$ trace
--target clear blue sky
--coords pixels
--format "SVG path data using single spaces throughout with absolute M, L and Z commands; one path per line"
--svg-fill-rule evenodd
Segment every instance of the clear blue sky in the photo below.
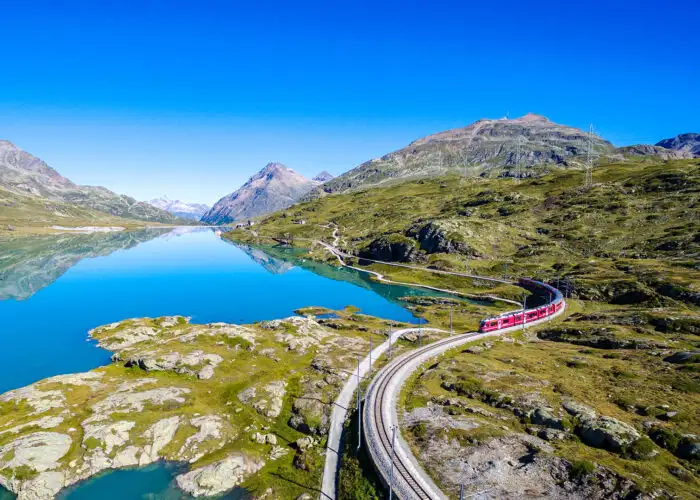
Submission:
M 102 185 L 144 200 L 164 193 L 173 198 L 211 203 L 237 187 L 268 161 L 280 161 L 308 176 L 324 169 L 336 174 L 432 132 L 465 125 L 479 118 L 537 112 L 561 123 L 585 128 L 592 122 L 600 134 L 619 145 L 657 140 L 684 132 L 700 132 L 700 7 L 697 0 L 644 2 L 448 2 L 326 1 L 322 2 L 150 1 L 50 1 L 4 2 L 2 9 L 2 69 L 0 73 L 0 136 L 37 155 L 77 183 Z

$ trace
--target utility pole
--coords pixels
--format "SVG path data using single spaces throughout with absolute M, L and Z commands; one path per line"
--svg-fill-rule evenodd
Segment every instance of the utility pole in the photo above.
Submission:
M 520 161 L 521 151 L 520 153 L 521 145 L 520 137 L 519 135 L 516 141 L 516 181 L 519 182 L 521 173 Z
M 585 175 L 584 184 L 584 188 L 590 188 L 592 185 L 592 139 L 594 131 L 593 125 L 590 123 L 589 131 L 587 139 L 587 154 Z
M 419 334 L 418 343 L 419 347 L 422 347 L 422 317 L 420 317 L 419 320 Z
M 389 483 L 390 489 L 389 496 L 389 500 L 392 500 L 393 496 L 393 473 L 394 469 L 395 451 L 395 442 L 396 426 L 392 426 L 392 437 L 391 456 L 390 479 Z
M 523 294 L 523 324 L 522 322 L 523 328 L 522 327 L 524 333 L 526 326 L 526 296 L 527 295 Z
M 392 352 L 392 334 L 393 336 L 392 330 L 392 326 L 390 322 L 389 329 L 389 336 L 388 334 L 389 342 L 389 349 L 388 356 L 389 360 L 391 360 Z
M 464 500 L 464 484 L 460 484 L 460 500 Z
M 357 400 L 358 422 L 358 441 L 357 450 L 360 450 L 361 446 L 361 397 L 360 374 L 360 358 L 358 355 L 357 362 Z
M 450 336 L 454 335 L 453 334 L 453 317 L 452 310 L 453 308 L 451 304 L 450 306 L 449 312 L 450 326 Z
M 369 376 L 371 379 L 372 373 L 372 340 L 371 333 L 370 331 L 369 342 Z

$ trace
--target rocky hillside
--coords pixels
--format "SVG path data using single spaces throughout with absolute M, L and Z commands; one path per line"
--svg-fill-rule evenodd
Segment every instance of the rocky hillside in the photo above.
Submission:
M 696 156 L 700 156 L 700 134 L 696 133 L 687 133 L 685 134 L 681 134 L 673 138 L 665 139 L 657 143 L 657 146 L 677 151 L 680 151 L 690 153 Z
M 211 207 L 204 204 L 190 203 L 186 203 L 179 200 L 171 200 L 166 196 L 159 198 L 150 200 L 148 203 L 155 207 L 168 212 L 178 217 L 186 219 L 196 220 L 198 221 Z
M 575 128 L 557 124 L 542 116 L 529 114 L 516 119 L 482 119 L 466 127 L 442 132 L 419 139 L 404 148 L 377 159 L 371 160 L 327 182 L 314 192 L 314 196 L 326 193 L 342 192 L 361 187 L 399 179 L 435 176 L 453 172 L 465 173 L 469 176 L 530 176 L 539 171 L 546 165 L 568 166 L 581 164 L 586 158 L 588 133 Z M 592 147 L 595 159 L 611 154 L 615 148 L 610 143 L 596 136 L 592 136 Z M 517 167 L 519 161 L 523 170 L 518 174 Z
M 145 202 L 140 202 L 130 197 L 117 194 L 103 187 L 78 185 L 63 176 L 40 159 L 22 150 L 8 141 L 0 140 L 0 187 L 13 194 L 28 196 L 52 202 L 65 203 L 101 212 L 113 216 L 157 222 L 172 223 L 179 222 L 178 218 Z
M 688 263 L 700 255 L 698 199 L 700 195 L 700 159 L 653 161 L 642 159 L 605 165 L 594 169 L 591 189 L 583 188 L 583 173 L 578 170 L 557 170 L 548 175 L 519 182 L 506 178 L 465 180 L 455 176 L 410 181 L 315 200 L 300 204 L 287 211 L 288 218 L 274 213 L 255 227 L 256 237 L 277 236 L 288 233 L 299 240 L 320 239 L 331 241 L 330 222 L 339 227 L 339 246 L 348 253 L 367 258 L 417 263 L 435 268 L 464 270 L 466 266 L 480 274 L 538 275 L 542 280 L 570 275 L 572 291 L 577 297 L 609 301 L 648 301 L 653 304 L 676 300 L 689 305 L 700 304 L 700 295 L 697 289 L 697 269 Z M 231 232 L 232 239 L 251 238 L 250 230 Z M 472 291 L 462 282 L 440 284 L 446 288 L 464 285 L 464 292 Z M 305 219 L 305 225 L 292 224 L 296 219 Z M 629 266 L 614 259 L 630 260 Z
M 689 151 L 678 149 L 680 150 L 669 149 L 658 145 L 638 144 L 634 145 L 621 147 L 616 149 L 615 153 L 623 157 L 619 159 L 634 157 L 643 157 L 666 160 L 677 159 L 689 159 L 695 156 Z
M 225 224 L 239 220 L 249 219 L 260 215 L 277 211 L 291 206 L 312 190 L 319 183 L 305 177 L 280 163 L 270 163 L 251 178 L 238 190 L 222 198 L 206 213 L 202 216 L 201 221 L 210 224 Z

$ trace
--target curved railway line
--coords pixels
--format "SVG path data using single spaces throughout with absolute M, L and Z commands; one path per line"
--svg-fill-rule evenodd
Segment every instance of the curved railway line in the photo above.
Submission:
M 534 309 L 521 309 L 483 320 L 479 331 L 451 336 L 405 354 L 391 362 L 378 372 L 368 387 L 362 412 L 362 423 L 363 437 L 369 451 L 369 455 L 381 479 L 387 487 L 391 484 L 392 493 L 396 498 L 409 500 L 447 500 L 446 496 L 417 462 L 408 445 L 400 435 L 397 405 L 399 394 L 407 378 L 425 362 L 451 349 L 466 343 L 536 325 L 548 321 L 564 312 L 566 305 L 561 292 L 546 284 L 521 278 L 517 283 L 496 278 L 410 266 L 402 264 L 363 259 L 371 262 L 431 272 L 517 285 L 527 288 L 543 289 L 549 293 L 549 303 Z M 355 387 L 351 377 L 339 395 L 332 415 L 320 498 L 336 499 L 338 457 L 342 424 L 347 413 L 347 405 Z M 420 287 L 456 295 L 469 296 L 463 293 L 420 284 L 396 282 L 388 279 L 376 271 L 354 267 L 346 263 L 343 258 L 354 257 L 338 249 L 338 228 L 334 227 L 332 244 L 315 240 L 335 256 L 341 265 L 374 275 L 378 280 L 388 283 Z M 393 336 L 370 354 L 375 359 L 395 340 Z M 492 296 L 478 296 L 519 305 L 518 301 Z M 358 370 L 365 372 L 366 359 Z M 534 310 L 538 316 L 530 317 Z
M 386 483 L 393 482 L 395 494 L 400 498 L 433 499 L 435 490 L 439 491 L 435 485 L 428 484 L 413 472 L 415 468 L 414 464 L 400 453 L 396 453 L 396 441 L 393 435 L 393 429 L 397 422 L 390 419 L 385 413 L 386 403 L 392 404 L 389 388 L 390 382 L 406 364 L 421 357 L 425 353 L 446 345 L 452 347 L 459 344 L 466 336 L 470 337 L 476 334 L 466 334 L 442 340 L 427 347 L 406 354 L 387 367 L 378 374 L 369 388 L 366 397 L 363 418 L 365 433 L 365 440 L 369 445 L 370 455 L 376 465 L 380 464 L 384 467 L 377 467 L 380 473 L 388 467 L 390 478 L 384 478 Z M 380 449 L 377 454 L 377 444 Z M 394 459 L 390 460 L 393 453 Z
M 451 349 L 467 343 L 521 329 L 521 325 L 492 332 L 470 332 L 446 338 L 405 354 L 385 366 L 374 378 L 366 392 L 363 419 L 364 439 L 375 467 L 385 485 L 393 484 L 393 492 L 396 498 L 416 500 L 431 499 L 446 499 L 447 497 L 431 479 L 418 463 L 398 431 L 399 420 L 397 407 L 400 391 L 409 376 L 429 360 Z M 553 317 L 563 313 L 565 308 L 563 307 L 553 315 L 527 324 L 533 326 L 548 321 Z M 392 461 L 392 429 L 395 425 L 397 429 Z

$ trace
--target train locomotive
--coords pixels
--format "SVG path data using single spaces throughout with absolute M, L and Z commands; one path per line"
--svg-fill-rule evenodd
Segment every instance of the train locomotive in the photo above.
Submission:
M 525 324 L 545 318 L 558 312 L 565 304 L 564 296 L 559 290 L 545 283 L 527 278 L 519 278 L 518 285 L 532 292 L 536 295 L 548 298 L 547 304 L 529 309 L 508 312 L 500 315 L 482 320 L 479 327 L 479 332 L 490 332 L 521 325 L 525 322 Z

